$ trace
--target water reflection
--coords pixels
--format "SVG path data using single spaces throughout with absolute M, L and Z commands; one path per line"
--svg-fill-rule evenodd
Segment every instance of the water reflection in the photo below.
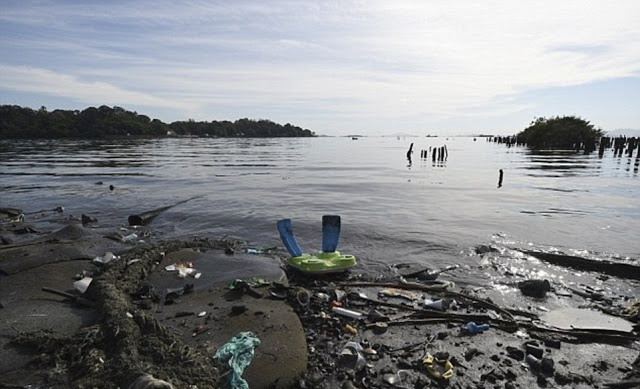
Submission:
M 609 174 L 613 171 L 622 171 L 630 173 L 634 176 L 637 176 L 640 163 L 640 159 L 626 156 L 600 155 L 595 153 L 587 154 L 570 151 L 560 150 L 526 150 L 523 154 L 524 157 L 523 164 L 520 168 L 531 173 L 524 173 L 530 177 L 537 177 L 541 176 L 555 178 L 578 176 L 599 176 L 605 173 Z

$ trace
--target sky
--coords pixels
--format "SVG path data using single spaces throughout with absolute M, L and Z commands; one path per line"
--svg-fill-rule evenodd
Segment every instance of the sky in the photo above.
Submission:
M 515 134 L 528 126 L 535 117 L 576 115 L 604 130 L 640 128 L 640 0 L 539 0 L 535 1 L 491 0 L 272 1 L 258 0 L 209 1 L 149 0 L 129 1 L 3 0 L 0 9 L 0 103 L 36 108 L 81 110 L 91 106 L 118 106 L 168 123 L 179 120 L 210 121 L 214 120 L 267 119 L 282 124 L 290 123 L 323 135 L 390 135 L 395 134 L 436 135 Z

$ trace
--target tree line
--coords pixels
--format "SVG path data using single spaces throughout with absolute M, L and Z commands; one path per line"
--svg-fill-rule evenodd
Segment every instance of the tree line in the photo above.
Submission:
M 595 151 L 597 144 L 602 143 L 604 133 L 602 129 L 597 129 L 588 121 L 578 117 L 572 116 L 555 117 L 547 118 L 542 117 L 534 119 L 527 128 L 515 135 L 511 136 L 501 136 L 493 137 L 489 140 L 494 142 L 506 144 L 507 146 L 520 145 L 527 146 L 533 149 L 553 149 L 574 150 L 578 151 L 583 150 L 587 152 Z
M 281 125 L 268 120 L 239 119 L 233 122 L 225 121 L 198 122 L 193 120 L 178 121 L 167 124 L 159 120 L 114 106 L 89 107 L 84 110 L 59 110 L 49 111 L 43 106 L 39 110 L 13 105 L 0 105 L 0 139 L 29 139 L 42 138 L 46 139 L 67 138 L 97 138 L 130 136 L 145 137 L 179 136 L 220 137 L 308 137 L 315 136 L 314 132 L 289 124 Z
M 516 136 L 516 143 L 523 144 L 535 149 L 560 149 L 594 151 L 604 133 L 602 129 L 597 129 L 588 121 L 575 116 L 558 117 L 546 118 L 542 117 L 534 119 L 531 124 Z

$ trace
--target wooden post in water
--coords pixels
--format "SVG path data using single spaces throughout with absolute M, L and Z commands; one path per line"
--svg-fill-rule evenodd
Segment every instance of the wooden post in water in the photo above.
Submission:
M 411 157 L 413 152 L 413 145 L 415 144 L 411 143 L 409 150 L 408 150 L 406 155 L 408 160 L 411 161 Z
M 607 147 L 608 139 L 607 137 L 602 137 L 600 141 L 599 150 L 599 157 L 602 157 L 604 153 L 605 148 Z
M 499 173 L 498 188 L 501 188 L 503 180 L 503 169 L 499 169 Z
M 628 153 L 629 157 L 632 157 L 634 151 L 638 144 L 638 139 L 634 137 L 628 139 Z

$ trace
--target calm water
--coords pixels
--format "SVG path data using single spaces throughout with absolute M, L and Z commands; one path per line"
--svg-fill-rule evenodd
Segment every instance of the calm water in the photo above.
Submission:
M 604 156 L 567 153 L 533 153 L 524 148 L 512 148 L 471 138 L 377 138 L 245 139 L 185 139 L 85 141 L 0 141 L 0 207 L 16 207 L 28 212 L 65 206 L 65 216 L 86 214 L 97 218 L 101 227 L 116 229 L 126 224 L 126 216 L 193 198 L 163 213 L 151 225 L 154 238 L 164 239 L 197 235 L 218 238 L 227 235 L 240 238 L 256 246 L 282 246 L 276 228 L 277 219 L 291 217 L 298 240 L 304 251 L 320 250 L 322 214 L 342 215 L 342 232 L 339 250 L 356 255 L 364 272 L 383 272 L 390 263 L 406 262 L 437 266 L 476 260 L 469 255 L 473 247 L 483 244 L 511 247 L 555 248 L 575 255 L 636 261 L 640 256 L 640 188 L 639 159 L 613 156 L 610 150 Z M 421 150 L 447 145 L 449 157 L 443 164 L 420 159 Z M 57 228 L 51 216 L 40 221 L 39 229 Z M 412 164 L 407 164 L 406 153 L 411 143 L 415 144 Z M 499 168 L 504 170 L 503 187 L 497 188 Z

